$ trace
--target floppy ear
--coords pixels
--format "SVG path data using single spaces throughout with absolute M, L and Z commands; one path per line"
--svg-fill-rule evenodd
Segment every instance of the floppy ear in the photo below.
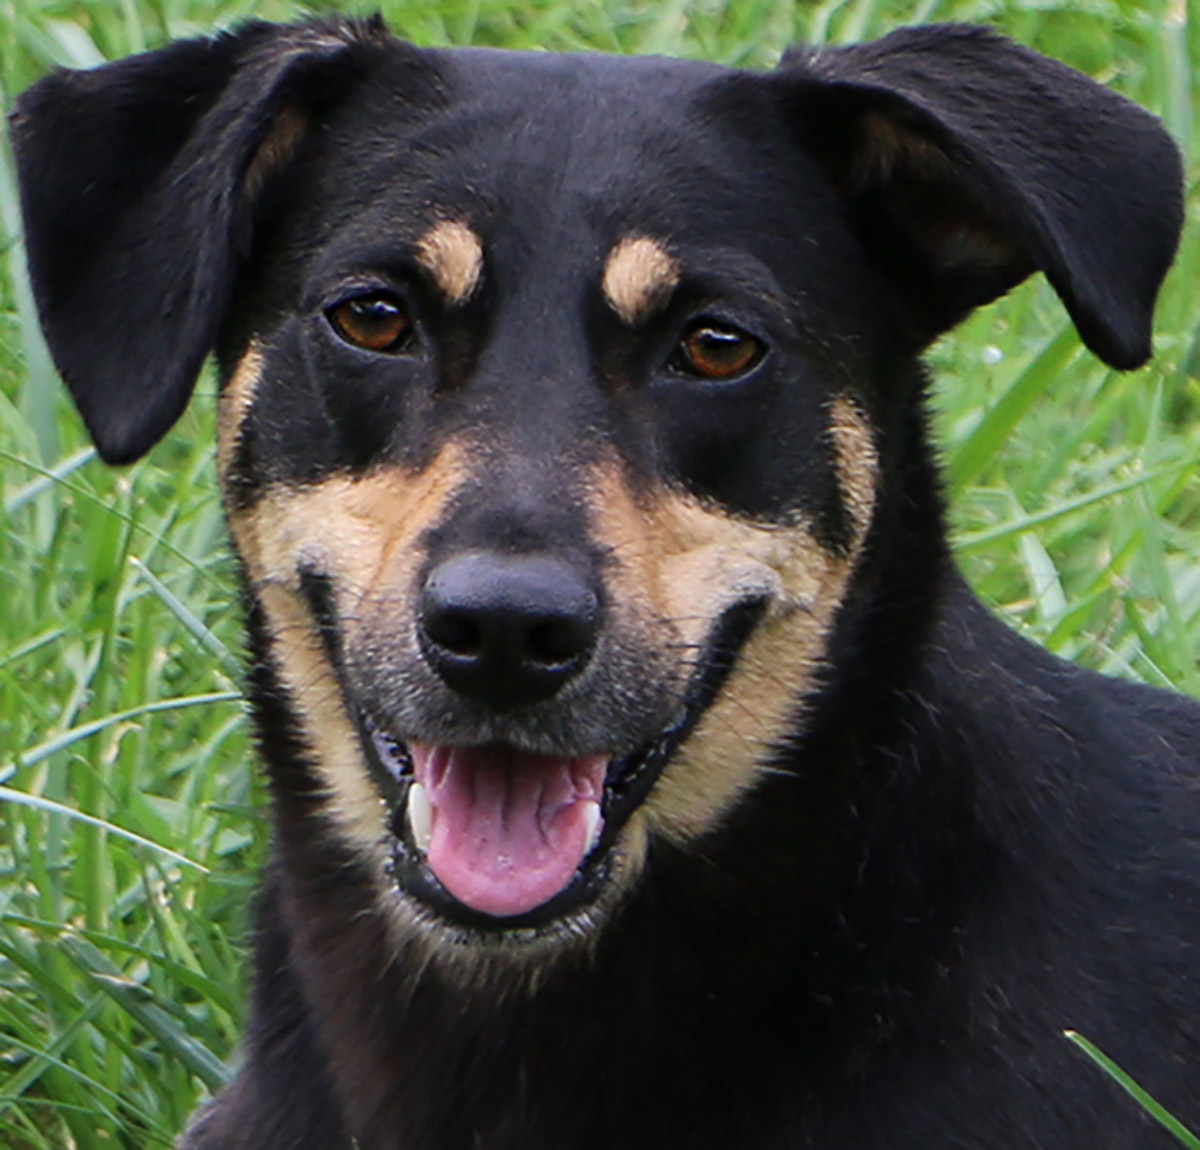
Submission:
M 182 413 L 226 312 L 238 261 L 249 243 L 253 199 L 272 170 L 285 162 L 303 137 L 313 98 L 329 99 L 385 34 L 381 22 L 336 21 L 282 28 L 258 23 L 215 39 L 187 41 L 89 71 L 52 73 L 22 96 L 11 119 L 32 286 L 51 351 L 102 457 L 110 463 L 128 462 L 147 452 Z
M 921 311 L 927 339 L 947 329 L 973 309 L 1007 291 L 1034 270 L 1042 270 L 1064 302 L 1086 344 L 1112 367 L 1133 368 L 1149 358 L 1154 299 L 1174 254 L 1182 219 L 1182 172 L 1178 151 L 1156 118 L 1077 72 L 977 27 L 947 25 L 902 30 L 871 44 L 814 52 L 792 51 L 773 78 L 784 85 L 790 116 L 809 151 L 822 161 L 849 202 L 852 221 L 870 252 Z

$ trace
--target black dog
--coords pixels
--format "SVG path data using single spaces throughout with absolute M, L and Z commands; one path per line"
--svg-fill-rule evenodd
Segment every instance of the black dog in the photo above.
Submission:
M 948 557 L 917 356 L 939 332 L 1038 269 L 1048 276 L 1095 354 L 1123 369 L 1146 359 L 1153 299 L 1174 251 L 1182 211 L 1178 155 L 1155 119 L 1086 79 L 978 28 L 915 28 L 860 47 L 791 55 L 769 76 L 669 60 L 419 50 L 389 38 L 377 22 L 248 28 L 39 83 L 14 116 L 34 287 L 52 351 L 104 458 L 121 463 L 146 452 L 178 416 L 209 350 L 221 366 L 219 473 L 247 593 L 253 707 L 274 793 L 275 853 L 262 903 L 253 1008 L 242 1072 L 184 1136 L 189 1149 L 538 1150 L 1168 1147 L 1171 1139 L 1063 1039 L 1073 1026 L 1107 1049 L 1183 1119 L 1200 1124 L 1200 709 L 1191 701 L 1076 670 L 1014 636 L 971 597 Z

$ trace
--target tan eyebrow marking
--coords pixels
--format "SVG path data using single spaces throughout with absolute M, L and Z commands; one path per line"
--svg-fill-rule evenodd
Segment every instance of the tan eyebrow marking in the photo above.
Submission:
M 461 305 L 469 299 L 477 286 L 482 275 L 483 265 L 483 247 L 480 238 L 468 225 L 460 221 L 443 220 L 432 226 L 421 238 L 417 246 L 417 260 L 430 275 L 451 305 Z
M 624 323 L 632 325 L 644 320 L 664 306 L 679 280 L 679 268 L 676 260 L 659 241 L 643 236 L 634 236 L 623 239 L 613 247 L 606 261 L 602 279 L 602 288 L 605 299 Z

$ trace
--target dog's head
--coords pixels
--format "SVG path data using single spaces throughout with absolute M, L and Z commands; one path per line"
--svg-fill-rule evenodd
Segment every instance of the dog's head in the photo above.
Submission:
M 145 453 L 182 411 L 204 358 L 215 347 L 222 372 L 218 462 L 233 538 L 243 564 L 272 698 L 296 726 L 290 752 L 268 747 L 277 792 L 299 794 L 370 869 L 398 921 L 472 943 L 585 934 L 636 884 L 656 841 L 688 843 L 713 833 L 803 731 L 844 605 L 862 579 L 886 508 L 905 501 L 921 385 L 915 358 L 934 336 L 1037 269 L 1048 275 L 1093 351 L 1120 368 L 1147 357 L 1152 302 L 1173 251 L 1181 213 L 1177 153 L 1152 117 L 1073 72 L 975 28 L 905 30 L 873 45 L 791 56 L 769 76 L 669 60 L 416 50 L 369 24 L 342 22 L 244 31 L 41 82 L 14 116 L 33 283 L 50 345 L 103 457 L 121 463 Z

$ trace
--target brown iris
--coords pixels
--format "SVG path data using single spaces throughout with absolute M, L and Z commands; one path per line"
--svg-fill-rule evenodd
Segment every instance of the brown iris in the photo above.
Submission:
M 396 296 L 383 292 L 375 292 L 350 298 L 332 307 L 326 314 L 338 335 L 347 342 L 365 350 L 381 353 L 391 353 L 403 350 L 410 337 L 412 324 L 407 312 Z
M 742 374 L 759 362 L 765 349 L 758 339 L 730 325 L 702 320 L 689 329 L 677 347 L 674 363 L 677 368 L 705 379 L 714 380 L 730 379 Z

